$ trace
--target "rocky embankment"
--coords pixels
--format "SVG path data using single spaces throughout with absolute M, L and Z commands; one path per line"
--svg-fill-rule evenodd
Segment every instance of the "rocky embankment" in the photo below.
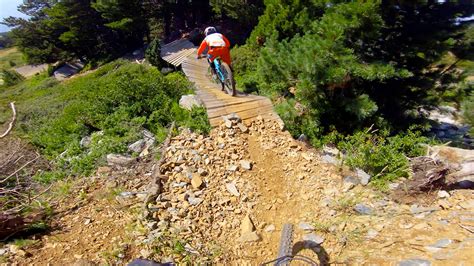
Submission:
M 281 230 L 285 223 L 295 224 L 294 252 L 324 263 L 418 265 L 443 264 L 468 264 L 474 260 L 474 197 L 472 190 L 448 189 L 415 195 L 383 193 L 372 189 L 366 182 L 369 177 L 359 171 L 351 171 L 340 166 L 330 149 L 323 152 L 306 147 L 304 143 L 295 140 L 276 122 L 259 118 L 252 123 L 244 123 L 232 115 L 206 137 L 184 130 L 172 139 L 162 156 L 161 175 L 162 186 L 161 193 L 147 205 L 146 218 L 143 214 L 143 202 L 147 196 L 147 186 L 158 166 L 146 156 L 131 166 L 115 166 L 101 169 L 94 182 L 108 184 L 96 190 L 112 189 L 116 192 L 112 198 L 99 204 L 93 200 L 70 211 L 68 221 L 81 214 L 77 223 L 68 222 L 70 231 L 58 233 L 61 237 L 44 237 L 37 246 L 27 250 L 28 256 L 12 255 L 9 259 L 22 263 L 44 262 L 45 256 L 71 263 L 78 261 L 94 264 L 107 263 L 123 264 L 138 257 L 160 262 L 246 264 L 255 265 L 276 258 Z M 97 249 L 85 250 L 85 244 L 75 245 L 67 244 L 61 239 L 70 239 L 71 235 L 84 239 L 91 234 L 90 245 L 95 247 L 97 242 L 116 249 L 105 259 Z M 106 223 L 108 214 L 111 220 L 119 219 L 120 223 Z M 106 237 L 95 236 L 99 232 Z M 81 234 L 82 231 L 95 233 Z M 119 217 L 127 217 L 126 221 Z

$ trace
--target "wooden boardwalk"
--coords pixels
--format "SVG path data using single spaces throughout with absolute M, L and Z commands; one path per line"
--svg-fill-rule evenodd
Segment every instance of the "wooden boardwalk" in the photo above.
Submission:
M 222 117 L 235 112 L 243 121 L 248 121 L 260 116 L 267 118 L 275 119 L 281 122 L 279 116 L 274 112 L 272 103 L 268 98 L 261 96 L 246 94 L 238 92 L 237 96 L 233 97 L 221 91 L 221 85 L 214 82 L 209 78 L 208 69 L 208 64 L 206 59 L 196 59 L 196 48 L 190 53 L 189 43 L 192 45 L 189 41 L 181 40 L 183 43 L 188 42 L 189 44 L 180 44 L 175 42 L 171 43 L 170 50 L 165 44 L 162 48 L 162 53 L 167 55 L 164 59 L 172 64 L 181 61 L 182 70 L 190 81 L 195 84 L 195 93 L 202 101 L 207 111 L 210 123 L 212 127 L 216 127 L 222 123 Z M 180 50 L 175 48 L 180 46 L 185 48 Z

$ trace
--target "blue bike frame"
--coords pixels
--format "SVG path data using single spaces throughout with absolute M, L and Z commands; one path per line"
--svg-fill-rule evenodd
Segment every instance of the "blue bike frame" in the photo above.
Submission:
M 220 58 L 218 57 L 216 57 L 213 62 L 214 62 L 215 69 L 217 74 L 218 74 L 218 77 L 223 84 L 225 81 L 225 77 L 221 70 L 221 68 L 220 63 L 221 65 Z M 211 60 L 211 56 L 209 55 L 208 54 L 208 58 L 209 62 Z

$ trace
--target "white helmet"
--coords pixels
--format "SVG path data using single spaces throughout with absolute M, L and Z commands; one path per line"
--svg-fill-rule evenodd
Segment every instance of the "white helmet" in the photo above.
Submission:
M 205 36 L 207 36 L 213 33 L 216 33 L 217 32 L 216 28 L 211 26 L 212 27 L 207 27 L 204 31 Z

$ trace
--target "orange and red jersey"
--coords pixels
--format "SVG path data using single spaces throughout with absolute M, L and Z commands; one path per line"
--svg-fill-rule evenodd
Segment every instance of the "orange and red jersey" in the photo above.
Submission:
M 212 56 L 210 61 L 213 61 L 217 57 L 219 57 L 225 62 L 229 65 L 231 65 L 231 60 L 229 48 L 230 48 L 230 43 L 228 39 L 223 35 L 219 33 L 214 33 L 207 36 L 202 42 L 199 47 L 197 51 L 198 55 L 202 54 L 207 47 L 208 51 L 208 54 Z

